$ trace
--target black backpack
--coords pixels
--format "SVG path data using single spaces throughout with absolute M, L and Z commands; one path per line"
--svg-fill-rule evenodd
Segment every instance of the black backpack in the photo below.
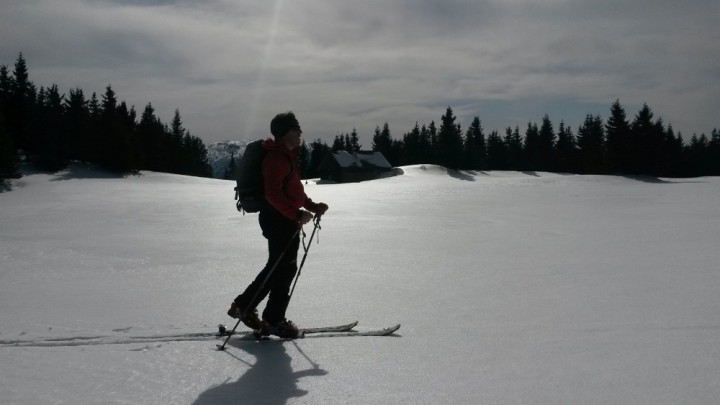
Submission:
M 256 140 L 247 145 L 242 157 L 239 161 L 237 167 L 235 194 L 236 204 L 237 210 L 241 212 L 254 213 L 259 211 L 264 199 L 264 191 L 262 173 L 262 162 L 265 156 L 266 152 L 262 145 L 263 140 Z
M 257 140 L 247 144 L 242 157 L 239 161 L 237 167 L 235 194 L 236 203 L 236 207 L 239 212 L 250 213 L 254 213 L 259 212 L 265 200 L 264 195 L 264 185 L 262 173 L 262 163 L 267 153 L 266 149 L 262 147 L 264 140 Z M 285 179 L 284 186 L 287 186 L 290 177 L 295 169 L 294 167 Z

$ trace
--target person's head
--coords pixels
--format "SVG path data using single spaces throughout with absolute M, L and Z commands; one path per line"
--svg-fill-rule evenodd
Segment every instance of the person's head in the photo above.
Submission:
M 292 111 L 287 112 L 278 114 L 272 119 L 270 126 L 271 133 L 275 138 L 277 140 L 283 137 L 290 131 L 294 129 L 300 129 L 299 123 L 297 119 Z
M 285 144 L 290 149 L 297 148 L 300 144 L 300 136 L 302 133 L 299 123 L 293 112 L 290 111 L 276 115 L 272 120 L 270 126 L 271 132 L 277 142 Z

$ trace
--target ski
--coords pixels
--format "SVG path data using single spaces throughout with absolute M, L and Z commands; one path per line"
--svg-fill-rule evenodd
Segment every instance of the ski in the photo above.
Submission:
M 308 328 L 304 328 L 300 330 L 300 334 L 315 334 L 319 333 L 340 332 L 345 332 L 349 331 L 355 327 L 359 323 L 357 321 L 342 325 Z M 226 325 L 218 325 L 219 330 L 215 337 L 226 337 L 230 335 L 231 331 L 227 330 Z M 236 331 L 232 335 L 240 335 L 245 336 L 247 335 L 254 336 L 256 332 Z
M 401 327 L 401 324 L 397 324 L 393 326 L 375 330 L 357 331 L 350 330 L 342 331 L 322 331 L 302 334 L 303 330 L 301 330 L 301 335 L 297 338 L 283 338 L 275 336 L 262 336 L 258 337 L 257 335 L 253 334 L 243 337 L 243 340 L 257 340 L 286 341 L 299 339 L 316 338 L 347 337 L 376 336 L 386 336 L 391 335 Z

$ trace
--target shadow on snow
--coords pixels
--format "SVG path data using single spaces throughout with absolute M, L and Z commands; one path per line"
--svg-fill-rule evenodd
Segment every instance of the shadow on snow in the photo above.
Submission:
M 219 385 L 213 386 L 198 396 L 192 405 L 214 405 L 247 403 L 252 404 L 285 404 L 292 398 L 304 396 L 309 392 L 298 388 L 297 384 L 300 378 L 312 376 L 322 376 L 329 373 L 307 357 L 297 344 L 293 342 L 299 353 L 311 364 L 311 368 L 295 372 L 291 366 L 292 358 L 287 352 L 285 342 L 264 341 L 260 342 L 252 341 L 240 342 L 234 341 L 232 346 L 242 350 L 255 357 L 255 363 L 251 364 L 239 358 L 237 359 L 251 367 L 235 381 L 227 381 Z

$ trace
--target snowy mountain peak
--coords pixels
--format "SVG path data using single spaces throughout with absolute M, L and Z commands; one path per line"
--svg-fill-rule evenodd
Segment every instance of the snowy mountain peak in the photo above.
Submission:
M 215 178 L 223 178 L 233 155 L 237 159 L 243 155 L 246 145 L 255 140 L 250 140 L 232 141 L 229 140 L 215 143 L 208 146 L 208 161 L 210 162 L 212 169 L 212 176 Z

